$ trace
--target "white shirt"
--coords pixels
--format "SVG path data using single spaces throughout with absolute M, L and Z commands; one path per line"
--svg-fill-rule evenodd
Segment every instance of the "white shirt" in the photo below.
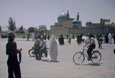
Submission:
M 40 45 L 42 48 L 42 49 L 46 47 L 46 40 L 42 40 L 40 44 Z
M 95 41 L 93 37 L 88 39 L 88 43 L 95 44 Z

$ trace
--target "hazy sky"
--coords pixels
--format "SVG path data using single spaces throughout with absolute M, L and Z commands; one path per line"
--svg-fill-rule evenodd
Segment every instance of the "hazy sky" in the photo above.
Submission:
M 71 19 L 72 18 L 76 18 L 77 13 L 78 11 L 80 15 L 80 19 L 82 22 L 84 26 L 87 21 L 98 22 L 100 21 L 100 18 L 104 18 L 109 19 L 112 21 L 110 22 L 115 22 L 115 0 L 0 0 L 0 25 L 2 26 L 6 26 L 8 25 L 8 21 L 9 17 L 12 17 L 16 22 L 16 26 L 19 27 L 22 25 L 27 28 L 31 26 L 33 26 L 46 25 L 49 30 L 51 24 L 52 26 L 56 21 L 57 23 L 57 18 L 62 12 L 66 12 L 68 9 L 69 11 Z

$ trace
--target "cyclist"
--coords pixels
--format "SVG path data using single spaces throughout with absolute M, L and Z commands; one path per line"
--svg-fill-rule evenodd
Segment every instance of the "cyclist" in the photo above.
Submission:
M 86 45 L 88 48 L 87 52 L 88 56 L 88 60 L 90 61 L 92 52 L 96 45 L 95 46 L 95 42 L 94 37 L 91 33 L 88 37 L 87 43 L 83 46 L 85 47 Z

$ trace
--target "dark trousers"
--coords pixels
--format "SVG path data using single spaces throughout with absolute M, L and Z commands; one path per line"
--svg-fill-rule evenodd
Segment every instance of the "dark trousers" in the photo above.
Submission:
M 41 52 L 40 48 L 33 50 L 35 51 L 36 59 L 42 60 L 41 59 Z
M 87 52 L 89 58 L 91 59 L 93 49 L 95 48 L 95 44 L 91 44 L 88 49 Z
M 44 53 L 47 58 L 47 49 L 45 48 L 41 50 L 41 58 L 43 53 Z
M 17 78 L 21 78 L 21 74 L 19 62 L 18 61 L 14 62 L 12 61 L 8 61 L 7 66 L 8 64 L 8 78 Z M 14 76 L 15 76 L 16 77 L 14 77 Z
M 102 48 L 102 41 L 98 41 L 98 46 L 99 44 L 98 48 Z

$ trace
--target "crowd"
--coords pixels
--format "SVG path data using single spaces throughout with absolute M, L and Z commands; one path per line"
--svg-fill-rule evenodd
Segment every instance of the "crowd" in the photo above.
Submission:
M 43 53 L 45 56 L 46 58 L 47 56 L 47 61 L 52 62 L 57 62 L 58 52 L 58 45 L 56 39 L 54 35 L 51 36 L 51 39 L 48 34 L 48 37 L 47 37 L 49 41 L 50 38 L 50 40 L 49 47 L 47 47 L 47 43 L 46 40 L 46 36 L 42 35 L 37 35 L 31 34 L 33 35 L 32 37 L 32 41 L 34 41 L 34 50 L 36 57 L 35 59 L 37 60 L 41 60 Z M 12 32 L 10 33 L 9 34 L 8 39 L 8 43 L 6 45 L 6 53 L 8 56 L 7 67 L 8 65 L 8 78 L 14 78 L 15 75 L 15 78 L 21 78 L 20 64 L 21 62 L 21 54 L 22 48 L 18 49 L 17 50 L 17 45 L 15 41 L 14 42 L 15 36 L 16 35 Z M 94 36 L 93 34 L 90 34 L 86 35 L 82 34 L 77 35 L 76 39 L 77 37 L 76 41 L 78 44 L 79 46 L 81 43 L 86 44 L 83 46 L 87 46 L 87 45 L 89 46 L 88 49 L 87 53 L 89 57 L 89 61 L 91 58 L 91 54 L 92 50 L 96 47 L 95 40 L 99 41 L 98 42 L 98 48 L 102 49 L 102 44 L 105 43 L 110 44 L 114 43 L 115 45 L 115 34 L 112 34 L 110 33 L 104 36 L 100 34 L 98 34 Z M 61 34 L 58 39 L 59 45 L 63 45 L 65 44 L 64 41 L 64 36 Z M 74 40 L 74 36 L 71 35 L 67 35 L 68 43 L 71 44 L 71 39 L 73 38 Z M 29 41 L 29 34 L 27 34 L 27 41 Z M 19 54 L 19 61 L 17 55 L 17 54 Z M 47 48 L 50 49 L 47 52 Z M 113 43 L 112 41 L 113 39 Z
M 47 51 L 48 47 L 47 46 L 46 41 L 44 37 L 45 36 L 36 36 L 35 39 L 34 46 L 34 50 L 36 57 L 37 60 L 41 60 L 42 55 L 45 54 L 46 58 L 47 56 L 48 61 L 56 62 L 57 60 L 58 51 L 57 44 L 56 40 L 54 35 L 52 35 L 51 39 L 50 37 L 49 51 Z
M 115 44 L 115 34 L 113 34 L 109 33 L 104 35 L 100 34 L 94 35 L 92 33 L 92 37 L 96 40 L 97 40 L 98 44 L 98 48 L 102 49 L 100 48 L 102 48 L 102 44 L 104 43 L 109 44 L 113 44 L 111 43 Z M 81 43 L 87 42 L 88 36 L 88 35 L 81 34 L 77 36 L 77 42 L 80 46 Z
M 12 32 L 11 31 L 8 35 L 8 41 L 6 45 L 6 53 L 8 56 L 7 64 L 8 68 L 8 78 L 21 78 L 20 64 L 21 62 L 21 54 L 22 48 L 18 49 L 17 50 L 17 45 L 15 41 L 14 42 L 15 36 L 16 35 Z M 46 41 L 44 37 L 45 36 L 41 36 L 37 35 L 33 37 L 35 38 L 31 40 L 34 41 L 34 51 L 36 56 L 36 60 L 41 60 L 41 58 L 43 54 L 44 53 L 47 58 L 49 62 L 57 62 L 58 50 L 58 48 L 55 36 L 53 34 L 52 37 L 50 39 L 50 43 L 49 50 L 47 53 L 47 48 Z M 19 53 L 19 57 L 18 59 L 18 55 Z

